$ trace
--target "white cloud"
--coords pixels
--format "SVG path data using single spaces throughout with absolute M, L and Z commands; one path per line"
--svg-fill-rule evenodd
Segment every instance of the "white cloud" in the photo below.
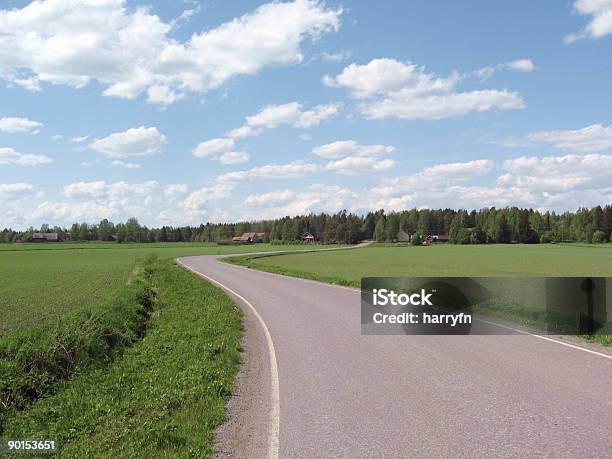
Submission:
M 535 65 L 531 59 L 520 59 L 516 60 L 505 62 L 500 63 L 494 66 L 488 66 L 478 69 L 472 73 L 484 81 L 492 77 L 495 72 L 499 70 L 510 70 L 524 72 L 531 72 L 536 69 Z
M 316 147 L 312 151 L 314 154 L 323 158 L 332 159 L 337 159 L 352 156 L 362 157 L 375 156 L 392 153 L 396 150 L 394 146 L 376 145 L 361 145 L 352 140 L 347 140 L 345 141 L 338 141 Z
M 309 128 L 319 124 L 322 121 L 338 114 L 340 106 L 334 103 L 317 105 L 310 110 L 302 111 L 302 103 L 294 102 L 278 105 L 270 105 L 264 108 L 256 114 L 246 118 L 246 126 L 253 128 L 261 127 L 270 128 L 275 128 L 281 125 L 289 125 L 296 128 Z
M 251 179 L 257 179 L 261 178 L 268 179 L 293 178 L 298 177 L 315 172 L 317 168 L 316 164 L 307 163 L 300 161 L 296 161 L 288 164 L 271 164 L 255 167 L 249 170 L 229 172 L 221 175 L 217 177 L 217 181 L 222 182 L 233 182 Z
M 342 105 L 337 103 L 323 104 L 315 106 L 309 110 L 303 110 L 303 105 L 297 102 L 291 102 L 286 104 L 274 105 L 269 105 L 263 108 L 255 115 L 247 116 L 244 125 L 229 132 L 228 137 L 236 139 L 254 137 L 261 134 L 265 128 L 275 128 L 283 125 L 287 125 L 296 128 L 306 129 L 318 125 L 323 121 L 338 114 Z
M 86 141 L 89 137 L 89 135 L 84 135 L 82 136 L 76 136 L 71 138 L 70 141 L 73 143 L 82 143 Z
M 236 208 L 240 213 L 240 219 L 280 218 L 288 215 L 292 216 L 323 212 L 335 213 L 340 209 L 352 209 L 359 200 L 358 194 L 348 189 L 333 185 L 314 184 L 309 187 L 300 191 L 284 190 L 250 196 L 245 200 L 245 204 L 240 204 Z
M 354 157 L 350 156 L 339 160 L 331 161 L 325 165 L 325 169 L 333 171 L 343 175 L 355 175 L 379 172 L 393 168 L 395 165 L 395 161 L 391 159 L 380 159 L 369 157 Z
M 487 174 L 492 170 L 494 163 L 490 160 L 481 159 L 467 162 L 448 163 L 436 165 L 424 169 L 424 174 L 432 178 L 436 177 L 441 178 L 460 180 L 464 180 L 481 176 Z
M 216 138 L 201 142 L 192 152 L 194 156 L 204 158 L 210 157 L 214 157 L 223 152 L 231 150 L 234 146 L 234 139 L 230 138 Z
M 185 184 L 169 184 L 164 186 L 163 193 L 163 197 L 167 199 L 173 199 L 182 194 L 186 194 L 188 190 L 188 186 Z
M 38 134 L 43 125 L 42 123 L 30 120 L 26 118 L 14 117 L 4 117 L 0 119 L 0 132 L 9 133 L 23 133 Z
M 0 183 L 0 193 L 7 195 L 16 195 L 31 194 L 33 191 L 33 186 L 28 183 L 21 182 L 19 183 L 14 183 L 4 184 Z
M 578 14 L 590 16 L 590 21 L 583 31 L 576 33 L 567 35 L 563 40 L 568 44 L 572 43 L 579 39 L 589 37 L 598 39 L 606 36 L 612 34 L 612 0 L 576 0 L 574 3 L 574 9 Z
M 266 66 L 294 64 L 303 61 L 301 45 L 305 39 L 316 39 L 322 35 L 339 29 L 342 10 L 327 8 L 323 3 L 313 0 L 297 0 L 286 3 L 274 2 L 262 5 L 253 11 L 210 30 L 193 34 L 187 41 L 181 42 L 170 36 L 184 18 L 165 23 L 147 7 L 128 7 L 126 0 L 48 0 L 33 2 L 23 8 L 0 10 L 0 77 L 31 90 L 38 90 L 41 82 L 70 85 L 79 88 L 96 79 L 105 88 L 104 95 L 133 99 L 146 91 L 149 102 L 167 104 L 190 92 L 202 93 L 218 87 L 231 77 L 238 75 L 253 75 Z
M 572 155 L 540 157 L 521 157 L 504 161 L 503 168 L 508 172 L 499 178 L 498 183 L 505 185 L 512 184 L 519 187 L 550 194 L 557 192 L 567 192 L 577 190 L 608 188 L 612 188 L 612 155 L 590 154 L 588 155 Z
M 219 162 L 225 165 L 240 164 L 247 162 L 250 158 L 250 155 L 248 153 L 239 151 L 228 151 L 230 152 L 225 152 L 220 155 L 218 159 Z
M 58 134 L 54 135 L 53 135 L 49 138 L 54 141 L 58 141 L 63 139 L 63 136 Z
M 123 181 L 111 183 L 101 180 L 102 181 L 78 182 L 63 186 L 62 195 L 71 199 L 94 198 L 105 198 L 112 201 L 125 202 L 135 197 L 145 197 L 151 194 L 159 188 L 159 183 L 153 180 L 144 182 L 131 184 Z
M 227 134 L 232 138 L 245 138 L 258 136 L 263 130 L 258 128 L 254 128 L 251 126 L 246 125 L 232 130 Z
M 210 213 L 215 204 L 220 200 L 229 197 L 233 189 L 233 185 L 224 183 L 220 183 L 207 187 L 203 187 L 191 193 L 180 205 L 181 209 L 186 212 L 189 218 L 201 218 Z
M 367 117 L 374 119 L 392 117 L 411 119 L 438 119 L 463 115 L 473 112 L 482 112 L 496 108 L 502 110 L 525 108 L 524 102 L 518 93 L 505 90 L 478 90 L 466 92 L 455 92 L 455 87 L 462 77 L 455 71 L 445 79 L 425 72 L 424 68 L 409 62 L 405 63 L 392 59 L 381 58 L 372 60 L 366 65 L 351 64 L 335 77 L 325 76 L 323 80 L 325 85 L 344 87 L 350 90 L 352 97 L 359 99 L 367 99 L 358 108 Z
M 598 152 L 608 150 L 612 148 L 612 126 L 604 126 L 600 123 L 575 130 L 560 130 L 535 132 L 528 135 L 528 139 L 549 144 L 558 149 L 581 153 Z
M 484 176 L 492 170 L 494 163 L 489 160 L 481 159 L 466 162 L 446 163 L 436 165 L 428 167 L 419 172 L 409 176 L 383 180 L 380 185 L 371 190 L 372 194 L 379 197 L 396 199 L 399 198 L 414 197 L 421 194 L 433 196 L 446 190 L 452 185 L 472 179 Z
M 41 90 L 40 83 L 38 79 L 34 77 L 27 78 L 15 78 L 11 80 L 9 84 L 14 84 L 19 86 L 31 92 L 40 92 Z
M 328 52 L 323 52 L 320 54 L 320 58 L 325 61 L 334 62 L 338 62 L 342 61 L 347 60 L 351 57 L 352 53 L 347 50 L 344 50 L 332 53 Z
M 231 138 L 216 138 L 201 142 L 192 152 L 195 157 L 206 158 L 217 161 L 224 165 L 239 164 L 243 163 L 249 160 L 250 156 L 248 153 L 240 151 L 233 151 L 235 140 Z
M 502 172 L 492 183 L 475 183 L 470 180 L 483 177 L 493 170 L 494 164 L 488 160 L 479 160 L 462 163 L 442 164 L 430 167 L 410 176 L 382 180 L 380 184 L 364 194 L 365 198 L 363 206 L 368 209 L 384 208 L 397 210 L 413 207 L 451 207 L 478 208 L 486 206 L 519 206 L 563 210 L 574 210 L 579 207 L 600 205 L 609 202 L 612 197 L 612 155 L 593 154 L 589 155 L 572 155 L 541 157 L 521 157 L 503 161 Z
M 138 169 L 142 167 L 140 164 L 128 162 L 118 161 L 120 160 L 116 160 L 111 162 L 111 165 L 124 168 L 127 169 Z
M 167 143 L 166 137 L 162 134 L 154 127 L 146 128 L 142 126 L 138 128 L 131 128 L 126 131 L 112 134 L 106 137 L 96 140 L 89 145 L 89 147 L 107 156 L 112 157 L 141 156 L 154 155 L 161 152 L 161 147 Z
M 249 204 L 262 205 L 269 205 L 276 204 L 285 203 L 291 199 L 295 194 L 289 189 L 255 195 L 250 195 L 245 199 L 245 203 Z
M 11 148 L 6 148 L 0 147 L 0 165 L 34 166 L 52 163 L 52 159 L 44 155 L 24 154 L 18 152 Z
M 505 68 L 518 71 L 527 72 L 531 72 L 535 70 L 535 65 L 532 60 L 528 59 L 520 59 L 500 64 Z

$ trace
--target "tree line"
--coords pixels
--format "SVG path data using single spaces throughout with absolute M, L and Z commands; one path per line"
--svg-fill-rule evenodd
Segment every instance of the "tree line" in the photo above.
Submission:
M 118 243 L 133 242 L 207 242 L 228 243 L 232 238 L 245 232 L 262 232 L 266 234 L 263 241 L 277 243 L 290 243 L 299 241 L 306 232 L 311 233 L 319 242 L 353 244 L 365 239 L 380 242 L 396 242 L 401 232 L 411 235 L 413 243 L 419 243 L 429 235 L 448 235 L 452 244 L 581 242 L 594 243 L 610 242 L 612 230 L 612 205 L 589 208 L 580 208 L 575 212 L 559 213 L 514 207 L 502 208 L 486 208 L 478 210 L 430 209 L 417 209 L 387 212 L 383 210 L 360 215 L 343 210 L 334 214 L 323 213 L 266 220 L 231 223 L 209 223 L 192 226 L 150 228 L 139 223 L 136 218 L 130 218 L 124 223 L 114 223 L 105 219 L 96 224 L 75 223 L 69 228 L 45 225 L 19 232 L 6 227 L 0 234 L 0 242 L 31 241 L 35 232 L 56 232 L 61 240 L 78 241 L 113 241 Z

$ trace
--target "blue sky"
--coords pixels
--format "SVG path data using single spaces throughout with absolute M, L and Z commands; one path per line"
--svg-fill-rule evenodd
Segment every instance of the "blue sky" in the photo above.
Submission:
M 584 0 L 561 2 L 394 2 L 296 0 L 292 2 L 216 1 L 47 0 L 3 2 L 0 11 L 0 196 L 0 227 L 22 228 L 43 223 L 67 225 L 75 221 L 124 220 L 133 215 L 147 225 L 197 224 L 207 221 L 231 221 L 345 209 L 361 213 L 378 208 L 520 206 L 561 211 L 612 202 L 612 85 L 612 0 Z

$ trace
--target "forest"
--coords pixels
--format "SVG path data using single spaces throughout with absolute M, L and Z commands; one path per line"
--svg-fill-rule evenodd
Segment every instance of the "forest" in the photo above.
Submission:
M 363 240 L 374 240 L 378 242 L 396 242 L 401 231 L 412 236 L 412 243 L 419 243 L 429 235 L 448 235 L 450 242 L 455 244 L 575 242 L 598 243 L 609 242 L 612 231 L 612 204 L 590 208 L 580 208 L 575 212 L 559 213 L 514 207 L 502 208 L 486 208 L 478 210 L 430 209 L 416 209 L 386 212 L 381 210 L 360 216 L 343 210 L 334 214 L 321 213 L 267 220 L 230 223 L 203 223 L 198 226 L 166 226 L 151 228 L 140 224 L 136 218 L 130 218 L 124 223 L 114 223 L 105 219 L 96 224 L 84 223 L 75 223 L 68 228 L 45 224 L 38 228 L 30 228 L 25 231 L 15 231 L 7 227 L 0 233 L 0 243 L 30 242 L 35 232 L 57 232 L 61 241 L 112 241 L 117 243 L 134 242 L 204 242 L 229 243 L 234 236 L 253 231 L 267 233 L 263 241 L 281 244 L 299 242 L 306 231 L 313 234 L 318 242 L 353 244 Z

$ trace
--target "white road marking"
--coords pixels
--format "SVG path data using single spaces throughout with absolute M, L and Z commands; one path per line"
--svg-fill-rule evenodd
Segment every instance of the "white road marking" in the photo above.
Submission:
M 534 334 L 526 331 L 484 320 L 479 318 L 475 318 L 475 320 L 507 329 L 531 336 L 537 338 L 555 343 L 564 346 L 574 349 L 582 351 L 595 355 L 608 359 L 612 360 L 612 355 L 602 353 L 568 343 L 567 343 L 551 338 L 537 334 Z
M 265 335 L 268 348 L 270 364 L 271 402 L 269 417 L 268 454 L 268 459 L 277 459 L 279 450 L 280 416 L 280 398 L 278 369 L 273 341 L 270 333 L 266 324 L 254 306 L 242 296 L 230 288 L 204 274 L 199 272 L 184 264 L 181 260 L 177 258 L 176 262 L 185 268 L 206 279 L 232 294 L 248 305 L 262 326 Z

